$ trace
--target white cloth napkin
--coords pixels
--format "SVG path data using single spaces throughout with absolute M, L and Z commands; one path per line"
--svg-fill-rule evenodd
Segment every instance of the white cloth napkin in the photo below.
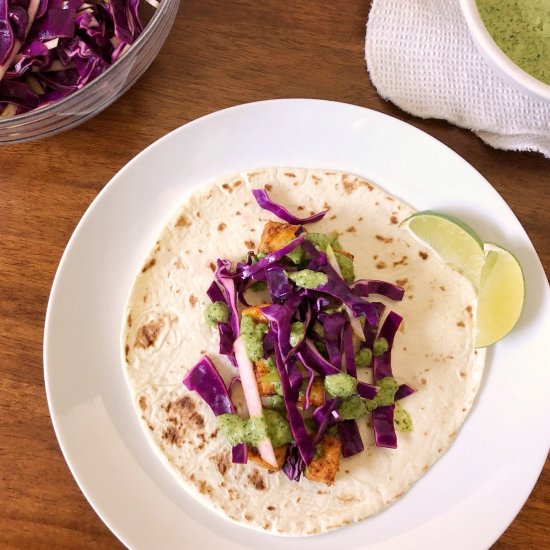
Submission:
M 415 116 L 446 119 L 452 123 L 472 130 L 485 142 L 496 148 L 509 150 L 538 151 L 550 158 L 550 102 L 536 99 L 517 90 L 505 81 L 494 69 L 490 68 L 476 48 L 469 33 L 457 0 L 373 0 L 367 27 L 365 52 L 367 65 L 371 79 L 379 94 Z

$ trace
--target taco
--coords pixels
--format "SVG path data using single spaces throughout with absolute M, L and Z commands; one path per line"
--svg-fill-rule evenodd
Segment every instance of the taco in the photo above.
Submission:
M 185 488 L 211 509 L 242 525 L 276 534 L 297 536 L 323 533 L 377 514 L 405 493 L 451 445 L 479 390 L 485 358 L 484 350 L 474 349 L 476 292 L 468 281 L 399 226 L 414 210 L 363 178 L 337 171 L 292 169 L 258 169 L 214 181 L 188 194 L 178 211 L 165 226 L 138 274 L 128 302 L 122 337 L 125 370 L 138 415 L 156 450 Z

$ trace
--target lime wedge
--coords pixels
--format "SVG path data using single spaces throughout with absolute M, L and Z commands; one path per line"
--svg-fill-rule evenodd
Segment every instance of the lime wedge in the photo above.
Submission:
M 480 348 L 488 346 L 498 341 L 508 334 L 516 324 L 520 316 L 523 307 L 525 288 L 523 273 L 520 265 L 516 258 L 508 251 L 492 243 L 485 243 L 486 260 L 481 273 L 480 288 L 478 294 L 476 347 Z
M 461 273 L 471 281 L 475 288 L 479 289 L 480 276 L 485 260 L 484 246 L 482 240 L 473 229 L 459 219 L 452 216 L 432 211 L 423 211 L 414 214 L 402 222 L 417 238 L 423 241 L 428 245 L 449 265 Z

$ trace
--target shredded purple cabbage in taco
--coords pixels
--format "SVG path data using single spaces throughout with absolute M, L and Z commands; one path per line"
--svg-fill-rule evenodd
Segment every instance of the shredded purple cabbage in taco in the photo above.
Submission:
M 305 224 L 320 221 L 325 215 L 327 211 L 326 210 L 305 218 L 299 218 L 293 215 L 284 207 L 271 200 L 266 190 L 264 189 L 254 189 L 252 192 L 257 202 L 260 207 L 267 210 L 289 224 Z
M 283 219 L 285 223 L 271 221 L 266 224 L 258 250 L 245 252 L 244 259 L 233 266 L 230 260 L 218 259 L 215 280 L 206 292 L 212 302 L 205 310 L 205 319 L 218 329 L 221 355 L 226 355 L 238 372 L 230 385 L 232 389 L 237 376 L 242 386 L 249 415 L 248 419 L 237 416 L 225 385 L 209 359 L 204 356 L 183 380 L 187 387 L 198 392 L 218 417 L 220 430 L 232 445 L 234 462 L 246 462 L 246 450 L 250 449 L 252 459 L 272 472 L 282 470 L 291 480 L 298 481 L 303 477 L 315 482 L 334 483 L 341 457 L 348 458 L 364 451 L 361 429 L 365 430 L 369 416 L 376 446 L 397 448 L 394 414 L 395 402 L 415 392 L 411 386 L 395 381 L 391 366 L 391 351 L 402 317 L 390 310 L 383 320 L 385 305 L 368 299 L 373 293 L 395 301 L 403 299 L 404 289 L 387 281 L 355 279 L 352 254 L 343 250 L 335 235 L 308 232 L 303 224 L 321 220 L 325 212 L 301 220 L 271 200 L 265 190 L 256 188 L 253 192 L 259 206 Z M 250 306 L 246 297 L 247 292 L 264 292 L 265 304 Z

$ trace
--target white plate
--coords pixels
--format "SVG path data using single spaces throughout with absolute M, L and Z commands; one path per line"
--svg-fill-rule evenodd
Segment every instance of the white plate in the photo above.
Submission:
M 195 502 L 175 480 L 156 455 L 138 423 L 120 363 L 119 336 L 125 302 L 134 277 L 167 217 L 175 210 L 184 191 L 211 178 L 250 168 L 270 166 L 318 167 L 339 169 L 365 176 L 418 209 L 434 209 L 456 214 L 475 227 L 485 239 L 498 242 L 516 253 L 524 268 L 527 285 L 527 302 L 516 331 L 489 351 L 486 375 L 475 406 L 448 453 L 397 503 L 368 521 L 317 537 L 284 540 L 285 550 L 429 548 L 464 549 L 487 548 L 503 532 L 523 505 L 539 474 L 548 451 L 550 424 L 547 420 L 547 393 L 550 382 L 546 339 L 550 333 L 549 292 L 544 272 L 530 241 L 511 210 L 485 179 L 460 157 L 433 138 L 396 119 L 359 107 L 317 100 L 278 100 L 245 105 L 215 113 L 179 128 L 142 152 L 112 179 L 89 208 L 71 238 L 56 275 L 47 312 L 44 351 L 46 387 L 51 415 L 63 453 L 77 482 L 100 517 L 123 542 L 132 549 L 219 548 L 280 549 L 281 539 L 248 530 L 226 521 Z

